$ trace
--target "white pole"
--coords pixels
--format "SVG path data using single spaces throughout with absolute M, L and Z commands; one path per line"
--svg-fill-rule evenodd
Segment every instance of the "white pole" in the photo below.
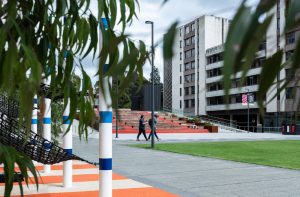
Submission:
M 99 115 L 100 119 L 99 126 L 99 168 L 100 172 L 99 187 L 99 197 L 112 197 L 112 112 L 111 103 L 112 105 L 111 96 L 109 90 L 109 83 L 112 84 L 112 78 L 106 77 L 98 81 L 102 80 L 103 87 L 105 95 L 99 88 Z M 100 69 L 103 66 L 102 72 L 106 72 L 108 68 L 108 64 L 104 65 L 99 65 Z M 102 47 L 102 36 L 100 28 L 99 42 L 100 46 L 100 51 Z M 105 18 L 102 18 L 102 22 L 105 28 L 107 28 L 107 22 Z
M 38 100 L 37 95 L 34 96 L 34 101 L 32 102 L 34 102 L 33 106 L 32 117 L 31 126 L 31 130 L 35 133 L 37 133 L 38 115 L 37 117 L 38 113 L 37 115 Z
M 64 187 L 72 187 L 72 160 L 68 160 L 68 161 L 63 162 L 63 178 L 64 182 L 63 183 Z M 64 151 L 68 153 L 68 154 L 72 154 L 72 127 L 71 125 L 69 132 L 66 134 L 65 135 L 63 139 L 63 145 Z M 65 110 L 63 114 L 63 132 L 65 133 L 70 125 L 71 121 L 69 120 L 70 108 L 70 99 L 68 99 L 68 102 L 66 106 Z
M 63 183 L 64 187 L 72 187 L 72 160 L 68 160 L 68 161 L 63 162 L 63 178 L 64 182 Z M 63 147 L 64 151 L 68 153 L 68 154 L 72 154 L 72 126 L 71 126 L 69 131 L 68 132 L 63 138 Z M 70 125 L 71 121 L 69 120 L 70 108 L 70 99 L 69 97 L 63 115 L 63 131 L 65 134 Z M 64 55 L 64 60 L 63 67 L 65 68 L 66 66 L 67 50 Z
M 45 98 L 45 110 L 43 118 L 43 135 L 46 140 L 51 141 L 51 99 L 47 98 Z M 51 166 L 49 165 L 44 165 L 44 173 L 50 173 L 51 171 Z M 49 76 L 48 78 L 44 80 L 44 82 L 46 85 L 50 85 L 51 81 L 51 77 Z M 47 144 L 44 144 L 44 145 L 47 150 Z

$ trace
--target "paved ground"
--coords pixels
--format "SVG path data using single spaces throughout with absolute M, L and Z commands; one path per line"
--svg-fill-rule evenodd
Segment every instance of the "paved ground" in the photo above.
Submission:
M 113 171 L 132 179 L 170 192 L 182 196 L 244 196 L 300 196 L 300 189 L 299 185 L 300 179 L 300 171 L 283 169 L 242 163 L 199 157 L 141 149 L 124 146 L 124 144 L 131 143 L 143 143 L 134 141 L 136 135 L 120 135 L 120 139 L 114 141 L 113 148 Z M 210 134 L 192 135 L 186 134 L 182 135 L 164 134 L 160 135 L 164 142 L 175 141 L 185 141 L 196 140 L 213 141 L 236 140 L 269 140 L 292 139 L 300 139 L 299 136 L 284 136 L 277 134 L 249 134 Z M 76 137 L 74 139 L 75 153 L 94 161 L 98 159 L 98 142 L 97 135 L 93 135 L 95 139 L 91 138 L 88 144 L 80 143 Z

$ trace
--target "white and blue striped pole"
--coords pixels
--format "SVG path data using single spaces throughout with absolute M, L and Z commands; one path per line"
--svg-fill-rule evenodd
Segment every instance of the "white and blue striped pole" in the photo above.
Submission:
M 45 110 L 43 118 L 43 135 L 46 140 L 51 141 L 51 99 L 47 98 L 45 98 Z M 51 171 L 51 166 L 49 165 L 44 165 L 44 173 L 50 173 Z M 51 81 L 51 76 L 48 76 L 48 78 L 44 80 L 44 84 L 46 85 L 50 85 Z M 50 147 L 47 147 L 47 144 L 44 144 L 45 148 L 47 149 L 49 148 L 50 150 Z
M 112 197 L 112 106 L 111 108 L 112 102 L 111 97 L 109 89 L 109 84 L 112 84 L 112 80 L 111 77 L 104 77 L 99 79 L 99 84 L 102 79 L 103 88 L 104 94 L 100 87 L 99 94 L 99 115 L 100 119 L 99 126 L 99 169 L 100 173 L 99 186 L 99 197 Z M 102 48 L 102 32 L 101 34 L 102 29 L 100 29 L 99 41 L 100 47 L 100 51 Z M 103 65 L 99 65 L 100 69 L 103 66 L 102 72 L 106 72 L 108 68 L 107 64 Z M 108 28 L 107 22 L 106 18 L 102 18 L 102 23 L 105 28 Z
M 38 115 L 38 112 L 37 114 L 38 110 L 37 111 L 38 103 L 38 98 L 36 94 L 34 97 L 33 104 L 32 117 L 31 126 L 31 130 L 35 133 L 37 133 Z
M 66 133 L 71 123 L 70 119 L 69 121 L 70 107 L 70 98 L 68 98 L 67 103 L 65 109 L 63 113 L 63 131 L 65 134 L 63 138 L 63 147 L 64 151 L 68 154 L 72 155 L 72 126 L 71 126 L 69 131 Z M 63 162 L 63 183 L 64 187 L 72 187 L 72 164 L 72 160 L 68 160 L 68 161 Z M 65 52 L 64 57 L 64 61 L 63 66 L 65 69 L 66 60 L 68 53 L 69 52 Z
M 64 182 L 63 183 L 64 187 L 72 187 L 72 160 L 68 160 L 68 161 L 63 162 L 63 178 Z M 72 153 L 72 126 L 71 126 L 69 131 L 65 135 L 63 139 L 63 147 L 64 151 L 71 155 Z M 70 100 L 69 98 L 65 109 L 63 115 L 63 129 L 64 133 L 66 132 L 71 123 L 70 119 L 69 121 L 70 107 Z

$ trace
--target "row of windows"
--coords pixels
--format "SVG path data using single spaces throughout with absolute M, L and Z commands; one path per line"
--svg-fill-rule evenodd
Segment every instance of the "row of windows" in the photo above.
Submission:
M 220 54 L 215 54 L 207 57 L 207 65 L 215 63 L 223 60 L 223 53 L 218 53 Z
M 195 61 L 191 61 L 193 62 L 186 63 L 185 66 L 185 71 L 192 69 L 195 69 Z
M 215 97 L 207 98 L 207 104 L 208 106 L 215 105 L 224 105 L 225 103 L 225 97 L 223 96 L 217 96 L 219 97 Z M 242 103 L 242 95 L 244 94 L 237 94 L 233 95 L 230 95 L 229 98 L 229 104 L 233 104 Z M 253 102 L 256 102 L 256 94 L 255 92 L 250 94 L 253 95 Z
M 294 32 L 286 34 L 286 45 L 292 44 L 296 42 L 295 33 L 296 32 Z
M 185 75 L 185 82 L 187 83 L 196 81 L 195 80 L 195 73 L 189 75 Z
M 187 108 L 194 108 L 195 106 L 195 99 L 191 99 L 189 100 L 184 100 L 184 107 Z
M 215 68 L 217 69 L 208 70 L 207 73 L 207 78 L 215 77 L 218 76 L 222 75 L 222 68 Z
M 185 46 L 188 46 L 192 44 L 195 44 L 195 36 L 192 36 L 192 37 L 185 39 L 185 40 L 184 43 L 185 41 Z
M 191 32 L 195 31 L 195 23 L 194 23 L 190 26 L 186 26 L 185 29 L 185 34 L 189 34 Z
M 193 49 L 185 51 L 185 59 L 192 57 L 196 56 L 195 55 L 195 49 Z
M 195 86 L 190 86 L 192 87 L 185 87 L 184 89 L 185 95 L 194 95 L 195 93 Z M 180 97 L 181 95 L 181 87 L 180 89 Z
M 231 83 L 231 88 L 236 88 L 246 86 L 258 85 L 260 81 L 260 76 L 258 75 L 253 75 L 255 76 L 251 76 L 247 77 L 247 78 L 243 84 L 241 84 L 241 79 L 233 79 Z M 207 85 L 207 89 L 210 93 L 210 91 L 214 91 L 223 90 L 223 87 L 222 82 L 215 82 L 217 83 L 212 83 Z

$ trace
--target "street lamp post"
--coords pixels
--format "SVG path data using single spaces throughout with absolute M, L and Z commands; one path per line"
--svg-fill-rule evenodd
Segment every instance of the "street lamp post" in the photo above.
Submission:
M 249 89 L 247 89 L 247 104 L 248 112 L 247 117 L 247 121 L 248 133 L 250 131 L 249 128 Z
M 152 102 L 151 109 L 152 113 L 151 114 L 152 121 L 151 134 L 151 148 L 154 148 L 154 42 L 154 33 L 153 28 L 154 30 L 154 25 L 153 21 L 147 21 L 144 23 L 152 25 L 151 26 L 151 54 L 152 52 L 151 61 L 152 71 L 151 75 L 152 83 L 152 93 L 151 98 Z
M 117 96 L 116 94 L 117 97 L 115 98 L 117 99 L 116 104 L 116 134 L 115 138 L 118 138 L 118 96 L 119 98 L 118 91 L 119 82 L 117 78 L 117 83 L 116 92 Z

